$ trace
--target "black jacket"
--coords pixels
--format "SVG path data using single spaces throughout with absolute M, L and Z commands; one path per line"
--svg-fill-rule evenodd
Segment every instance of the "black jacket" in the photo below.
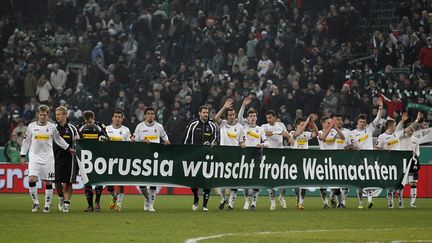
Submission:
M 213 122 L 209 120 L 205 122 L 201 121 L 199 118 L 191 121 L 188 125 L 186 131 L 187 129 L 186 136 L 184 142 L 184 144 L 197 144 L 195 145 L 204 144 L 215 144 L 217 136 L 216 133 L 217 133 L 216 126 Z

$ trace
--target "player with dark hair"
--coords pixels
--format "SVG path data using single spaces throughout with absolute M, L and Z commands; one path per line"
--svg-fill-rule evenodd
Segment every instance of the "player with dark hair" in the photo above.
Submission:
M 186 130 L 186 134 L 184 144 L 212 145 L 215 144 L 217 136 L 217 131 L 216 126 L 213 122 L 209 120 L 209 110 L 207 106 L 200 106 L 198 114 L 199 118 L 193 120 L 187 125 Z M 209 211 L 207 206 L 211 190 L 207 188 L 203 188 L 203 204 L 202 211 Z M 193 212 L 194 211 L 198 210 L 199 196 L 198 197 L 199 188 L 191 188 L 194 198 L 194 202 L 192 208 Z
M 131 141 L 131 134 L 129 128 L 123 125 L 122 124 L 124 116 L 123 112 L 120 110 L 114 110 L 112 118 L 112 124 L 106 127 L 106 131 L 110 141 Z M 124 186 L 118 186 L 119 192 L 116 194 L 114 191 L 114 186 L 108 186 L 108 190 L 111 194 L 112 198 L 109 204 L 109 208 L 112 209 L 116 208 L 117 211 L 121 212 L 122 203 L 124 196 Z
M 134 134 L 134 141 L 144 142 L 148 144 L 151 143 L 161 143 L 162 139 L 166 145 L 170 144 L 167 134 L 161 124 L 155 121 L 155 110 L 151 107 L 147 107 L 144 112 L 145 116 L 145 120 L 137 125 Z M 157 186 L 150 186 L 148 191 L 146 186 L 141 186 L 140 188 L 145 198 L 144 211 L 154 212 L 155 211 L 154 207 L 154 203 L 156 198 L 157 190 Z
M 95 121 L 95 114 L 91 111 L 88 110 L 83 112 L 84 124 L 80 127 L 79 131 L 81 139 L 104 141 L 108 141 L 109 139 L 107 134 L 105 130 L 105 126 L 99 122 Z M 96 196 L 95 201 L 95 208 L 93 205 L 93 189 L 91 185 L 87 185 L 89 186 L 85 186 L 85 192 L 88 205 L 87 209 L 83 210 L 86 212 L 92 212 L 94 211 L 99 212 L 101 209 L 100 204 L 100 200 L 103 190 L 103 186 L 95 185 L 95 192 Z

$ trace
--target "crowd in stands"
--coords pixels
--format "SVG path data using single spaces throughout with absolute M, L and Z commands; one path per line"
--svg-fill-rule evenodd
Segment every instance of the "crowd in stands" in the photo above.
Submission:
M 98 121 L 109 125 L 114 110 L 122 110 L 126 116 L 125 124 L 133 131 L 136 125 L 142 121 L 145 107 L 155 107 L 157 120 L 164 125 L 172 143 L 182 143 L 185 125 L 196 116 L 199 105 L 208 105 L 211 118 L 229 97 L 234 100 L 234 106 L 238 111 L 245 96 L 252 95 L 254 100 L 249 106 L 259 111 L 259 124 L 264 122 L 266 110 L 274 110 L 290 130 L 295 119 L 315 113 L 321 116 L 339 113 L 345 116 L 345 127 L 353 129 L 358 113 L 365 113 L 372 120 L 377 112 L 377 100 L 380 95 L 386 97 L 387 116 L 398 119 L 408 103 L 432 104 L 431 76 L 432 72 L 432 2 L 425 0 L 385 0 L 387 5 L 397 6 L 392 14 L 396 18 L 383 28 L 370 23 L 371 15 L 379 15 L 378 11 L 371 13 L 371 4 L 382 1 L 314 0 L 158 0 L 13 0 L 0 2 L 0 146 L 5 145 L 13 134 L 20 144 L 26 126 L 34 117 L 38 104 L 46 104 L 53 108 L 62 105 L 68 107 L 69 121 L 81 123 L 84 110 L 94 110 Z M 426 117 L 424 127 L 432 117 Z

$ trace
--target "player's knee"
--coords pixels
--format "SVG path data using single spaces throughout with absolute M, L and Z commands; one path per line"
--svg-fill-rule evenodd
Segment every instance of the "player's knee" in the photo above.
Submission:
M 36 183 L 38 180 L 36 176 L 29 176 L 29 183 Z
M 53 189 L 53 187 L 52 183 L 46 183 L 46 188 L 47 190 L 52 189 Z

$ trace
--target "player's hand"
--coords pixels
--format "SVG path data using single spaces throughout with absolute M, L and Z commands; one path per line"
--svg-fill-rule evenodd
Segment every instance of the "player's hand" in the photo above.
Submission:
M 423 113 L 419 112 L 418 111 L 416 121 L 419 122 L 423 117 Z
M 149 139 L 145 138 L 144 138 L 143 142 L 149 144 L 150 143 Z
M 383 104 L 383 99 L 380 97 L 379 97 L 377 102 L 380 108 L 383 108 L 384 102 Z
M 170 141 L 168 140 L 163 143 L 166 145 L 170 145 Z
M 251 104 L 252 99 L 252 95 L 251 97 L 250 95 L 246 97 L 243 101 L 243 106 L 246 107 L 250 102 Z
M 265 135 L 266 137 L 270 137 L 274 134 L 273 133 L 272 131 L 267 131 L 269 130 L 265 131 Z
M 289 139 L 290 136 L 288 132 L 287 131 L 283 131 L 281 134 L 282 136 L 288 139 Z
M 75 155 L 76 154 L 76 150 L 73 148 L 71 148 L 68 150 L 71 155 Z
M 21 158 L 21 163 L 23 166 L 27 165 L 26 158 L 24 157 Z
M 318 118 L 318 116 L 317 115 L 312 113 L 310 116 L 310 122 L 315 122 Z
M 244 142 L 240 142 L 239 144 L 241 148 L 246 148 L 246 144 Z
M 263 148 L 264 146 L 264 144 L 257 144 L 256 147 L 259 148 Z
M 132 135 L 131 134 L 130 139 L 133 143 L 134 142 L 136 141 L 135 138 L 135 137 L 136 136 Z
M 404 122 L 405 122 L 409 119 L 408 112 L 404 112 L 402 115 L 401 121 L 402 120 Z
M 225 109 L 231 108 L 233 104 L 233 100 L 230 98 L 228 98 L 225 103 L 224 106 Z

